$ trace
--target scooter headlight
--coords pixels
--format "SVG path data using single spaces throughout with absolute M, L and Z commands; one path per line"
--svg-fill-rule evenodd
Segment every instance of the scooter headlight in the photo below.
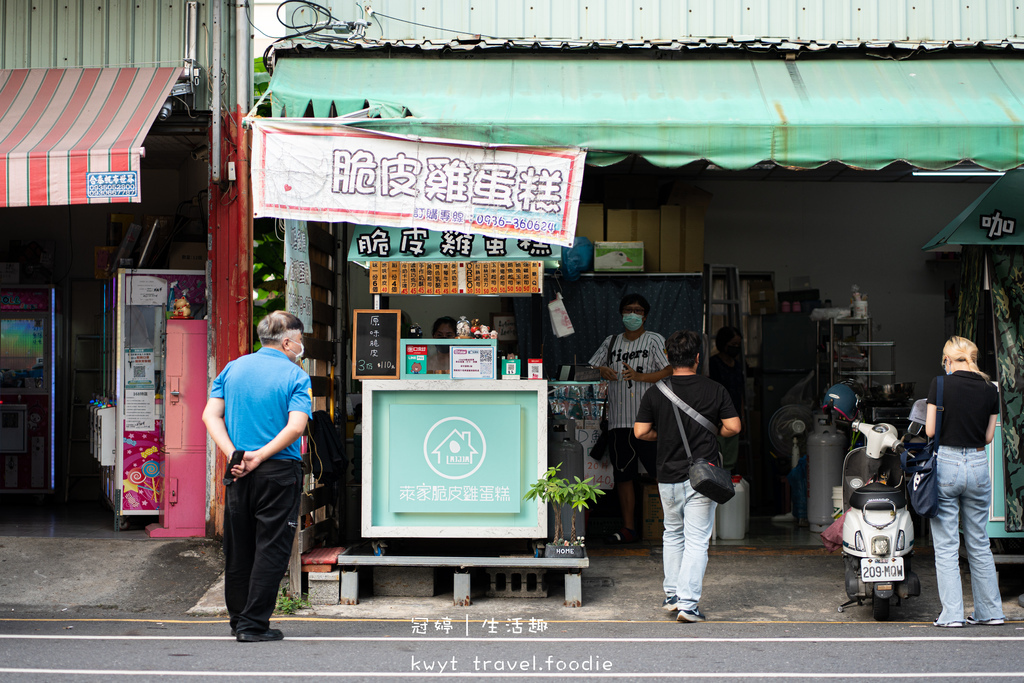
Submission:
M 898 533 L 896 543 L 896 550 L 901 551 L 905 550 L 906 546 L 906 540 L 905 533 L 902 529 Z
M 871 551 L 873 555 L 880 556 L 887 556 L 890 552 L 890 542 L 888 536 L 876 536 L 872 538 L 871 545 Z
M 865 548 L 863 537 L 861 532 L 857 531 L 854 538 L 855 550 L 863 552 Z

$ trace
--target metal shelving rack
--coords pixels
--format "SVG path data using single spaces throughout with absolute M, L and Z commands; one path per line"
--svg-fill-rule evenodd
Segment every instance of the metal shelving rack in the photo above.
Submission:
M 829 371 L 829 386 L 848 378 L 858 378 L 868 387 L 873 386 L 878 378 L 888 378 L 880 384 L 894 383 L 896 374 L 895 341 L 877 341 L 873 339 L 871 318 L 841 318 L 829 320 L 829 340 L 827 348 Z M 854 363 L 843 353 L 843 349 L 855 349 L 863 353 L 863 365 Z M 855 341 L 842 341 L 836 332 L 837 328 L 853 328 Z M 886 351 L 888 352 L 888 368 L 878 369 L 877 363 Z M 859 339 L 862 334 L 865 338 Z

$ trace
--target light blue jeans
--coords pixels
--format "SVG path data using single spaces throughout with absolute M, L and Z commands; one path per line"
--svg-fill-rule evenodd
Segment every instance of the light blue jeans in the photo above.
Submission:
M 659 490 L 664 513 L 663 555 L 664 571 L 663 589 L 667 596 L 677 595 L 679 610 L 690 610 L 695 609 L 701 597 L 703 579 L 708 559 L 708 546 L 712 532 L 716 503 L 695 491 L 687 480 L 681 483 L 659 483 Z
M 941 624 L 965 621 L 962 584 L 959 566 L 959 531 L 958 518 L 962 522 L 964 538 L 970 569 L 975 619 L 982 620 L 1004 618 L 994 562 L 986 529 L 991 495 L 991 482 L 988 459 L 984 450 L 940 446 L 937 453 L 937 478 L 939 486 L 938 515 L 931 520 L 938 590 L 943 609 L 937 621 Z

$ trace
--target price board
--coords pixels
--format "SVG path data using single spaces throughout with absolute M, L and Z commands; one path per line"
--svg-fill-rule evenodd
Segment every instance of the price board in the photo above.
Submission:
M 358 309 L 353 312 L 353 324 L 352 377 L 359 380 L 372 379 L 399 379 L 400 373 L 399 357 L 401 325 L 401 311 L 394 309 L 384 310 Z

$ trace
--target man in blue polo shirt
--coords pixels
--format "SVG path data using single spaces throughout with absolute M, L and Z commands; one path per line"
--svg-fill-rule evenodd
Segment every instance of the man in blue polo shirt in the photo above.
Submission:
M 303 323 L 294 315 L 278 310 L 263 318 L 256 330 L 263 348 L 229 363 L 215 380 L 202 418 L 216 446 L 230 458 L 236 450 L 245 451 L 240 463 L 229 471 L 234 480 L 226 489 L 224 521 L 225 597 L 233 635 L 241 642 L 283 640 L 282 631 L 270 628 L 270 617 L 275 607 L 279 586 L 286 570 L 296 531 L 301 490 L 301 454 L 299 442 L 311 413 L 311 384 L 309 376 L 296 364 L 305 350 L 302 343 Z

